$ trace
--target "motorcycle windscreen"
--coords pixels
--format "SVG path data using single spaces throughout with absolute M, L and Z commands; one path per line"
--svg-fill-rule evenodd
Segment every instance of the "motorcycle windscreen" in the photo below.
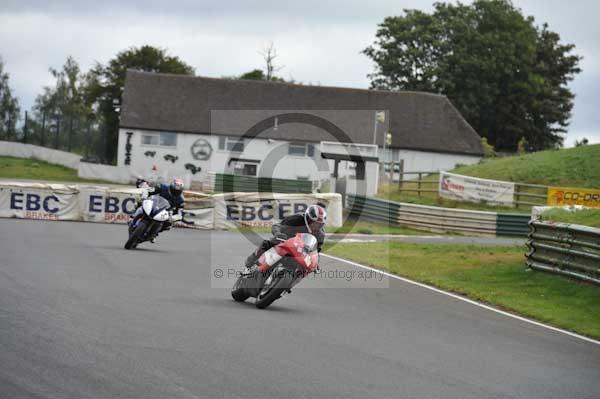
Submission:
M 165 199 L 159 195 L 155 195 L 151 197 L 153 204 L 152 212 L 151 216 L 155 216 L 157 214 L 162 210 L 170 208 L 170 203 Z
M 314 235 L 307 233 L 303 233 L 297 235 L 296 239 L 301 245 L 302 250 L 294 254 L 295 261 L 300 264 L 306 272 L 313 272 L 318 266 L 318 241 Z

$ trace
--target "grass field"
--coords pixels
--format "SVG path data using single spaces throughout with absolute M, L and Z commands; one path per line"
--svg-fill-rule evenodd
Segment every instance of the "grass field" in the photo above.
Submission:
M 566 149 L 545 151 L 524 155 L 485 159 L 480 164 L 458 167 L 450 172 L 469 176 L 513 182 L 554 186 L 594 188 L 600 188 L 600 168 L 596 167 L 600 156 L 600 144 Z M 400 191 L 397 184 L 380 185 L 378 197 L 400 202 L 405 202 L 446 207 L 504 212 L 529 213 L 531 208 L 523 205 L 518 208 L 502 207 L 455 201 L 439 198 L 437 193 L 423 193 L 419 196 L 416 192 Z M 427 183 L 422 184 L 422 188 L 436 189 L 439 175 L 435 174 L 424 178 Z M 403 190 L 417 188 L 417 183 L 403 183 Z M 539 190 L 524 189 L 523 192 L 529 191 L 539 193 Z
M 91 180 L 79 178 L 76 170 L 59 165 L 48 163 L 44 161 L 29 159 L 9 157 L 0 156 L 0 178 L 20 179 L 43 180 L 51 181 L 97 183 L 107 183 L 99 180 Z
M 598 168 L 598 160 L 600 160 L 600 144 L 571 148 L 538 152 L 526 155 L 487 159 L 482 164 L 459 167 L 452 171 L 454 173 L 483 178 L 515 182 L 556 186 L 594 188 L 600 188 L 600 168 Z
M 526 268 L 524 261 L 525 247 L 485 247 L 466 245 L 433 245 L 390 242 L 372 243 L 330 244 L 326 246 L 325 253 L 348 259 L 469 297 L 492 305 L 498 308 L 530 317 L 546 323 L 596 338 L 600 338 L 600 319 L 597 315 L 597 310 L 600 306 L 600 287 L 595 286 L 558 276 L 535 271 Z

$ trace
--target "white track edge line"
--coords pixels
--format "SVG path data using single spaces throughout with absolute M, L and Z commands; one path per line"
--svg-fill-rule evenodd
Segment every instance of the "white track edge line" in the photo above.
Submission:
M 445 291 L 429 285 L 421 283 L 402 277 L 365 265 L 352 261 L 327 254 L 321 252 L 321 256 L 325 256 L 338 261 L 344 262 L 357 267 L 381 273 L 386 276 L 411 284 L 454 298 L 502 315 L 538 326 L 544 328 L 557 332 L 595 344 L 600 346 L 600 341 L 575 333 L 559 328 L 555 327 L 533 320 L 504 311 L 495 308 L 465 297 Z

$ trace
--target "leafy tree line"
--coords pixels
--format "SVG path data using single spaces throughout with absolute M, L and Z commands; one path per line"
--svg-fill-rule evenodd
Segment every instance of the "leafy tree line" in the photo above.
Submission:
M 138 48 L 134 47 L 120 52 L 106 64 L 96 63 L 88 72 L 82 72 L 74 57 L 68 57 L 61 69 L 49 68 L 54 84 L 43 87 L 41 93 L 37 96 L 32 110 L 21 116 L 17 98 L 13 96 L 8 83 L 9 75 L 3 72 L 3 65 L 0 59 L 0 139 L 15 140 L 80 153 L 89 159 L 106 163 L 116 163 L 120 104 L 127 69 L 135 69 L 143 71 L 193 75 L 194 69 L 179 58 L 168 55 L 165 50 L 146 45 Z M 18 121 L 21 121 L 20 128 L 16 127 Z
M 2 58 L 0 58 L 0 140 L 6 140 L 16 136 L 16 125 L 19 119 L 20 109 L 17 98 L 13 96 L 9 83 L 9 74 L 4 72 L 4 64 Z
M 0 58 L 0 140 L 15 140 L 80 153 L 90 160 L 106 163 L 115 163 L 118 140 L 119 112 L 127 68 L 151 72 L 194 75 L 194 68 L 178 57 L 168 55 L 166 50 L 146 45 L 138 48 L 134 47 L 120 52 L 106 64 L 96 63 L 88 72 L 83 72 L 74 58 L 69 56 L 61 69 L 49 68 L 54 84 L 43 87 L 41 92 L 36 98 L 32 110 L 22 115 L 17 98 L 13 95 L 9 85 L 9 75 L 3 72 L 3 64 Z M 265 70 L 255 69 L 230 79 L 266 80 L 284 82 L 282 78 L 275 76 L 275 72 L 281 69 L 273 64 L 277 54 L 272 44 L 262 52 L 266 64 Z
M 571 115 L 574 96 L 566 84 L 581 70 L 578 66 L 581 57 L 573 54 L 574 45 L 561 43 L 559 34 L 549 30 L 547 25 L 536 26 L 533 17 L 525 17 L 509 0 L 477 0 L 469 5 L 461 4 L 435 3 L 432 14 L 416 10 L 404 10 L 404 15 L 385 18 L 379 26 L 374 44 L 362 51 L 375 62 L 375 72 L 370 76 L 372 88 L 391 90 L 408 90 L 434 92 L 446 95 L 478 133 L 501 151 L 516 151 L 519 142 L 527 142 L 529 151 L 560 147 Z

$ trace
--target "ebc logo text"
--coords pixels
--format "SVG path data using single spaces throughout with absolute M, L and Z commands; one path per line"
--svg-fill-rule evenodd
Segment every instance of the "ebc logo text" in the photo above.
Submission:
M 41 196 L 37 194 L 29 193 L 12 192 L 10 198 L 10 209 L 16 210 L 35 211 L 40 211 L 42 210 L 48 213 L 57 213 L 60 209 L 56 204 L 60 201 L 55 195 Z
M 282 203 L 277 206 L 277 210 L 273 204 L 264 204 L 259 206 L 232 204 L 226 205 L 227 213 L 227 220 L 240 221 L 246 222 L 253 221 L 269 221 L 274 219 L 275 217 L 279 220 L 291 215 L 304 212 L 307 209 L 308 205 L 304 203 L 299 203 L 291 204 Z
M 121 201 L 118 197 L 105 197 L 101 195 L 89 195 L 89 202 L 88 211 L 92 213 L 99 213 L 103 212 L 108 213 L 117 213 L 122 212 L 128 214 L 134 214 L 136 207 L 136 199 L 132 197 L 126 198 Z

